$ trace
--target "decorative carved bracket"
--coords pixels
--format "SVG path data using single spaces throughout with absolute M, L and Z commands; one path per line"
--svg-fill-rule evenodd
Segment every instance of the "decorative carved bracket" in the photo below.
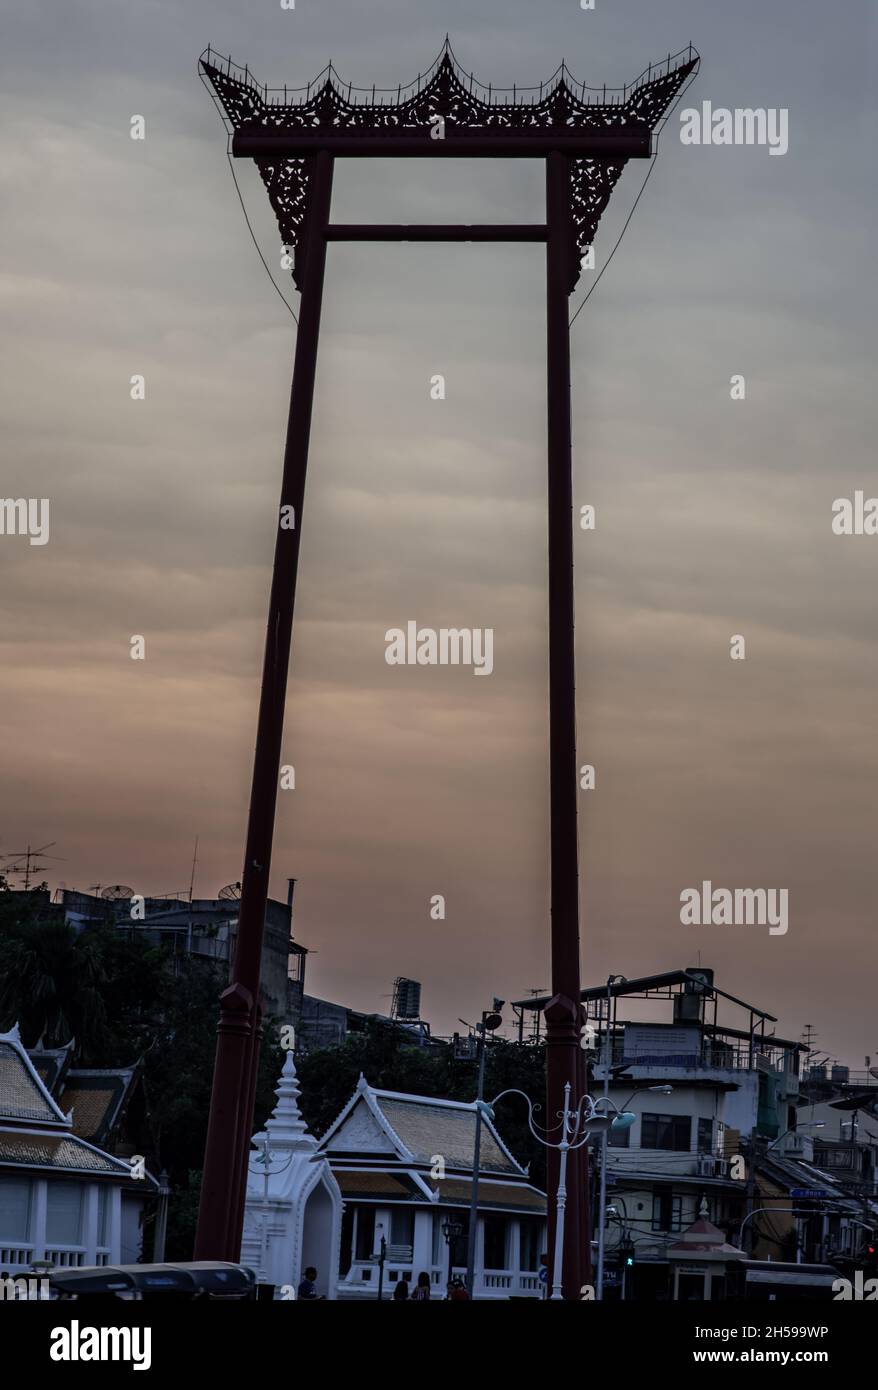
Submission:
M 264 127 L 285 128 L 326 135 L 326 148 L 332 152 L 333 136 L 418 131 L 431 143 L 439 122 L 448 134 L 463 131 L 570 131 L 589 130 L 651 133 L 660 122 L 683 83 L 698 65 L 699 57 L 691 48 L 644 74 L 620 95 L 574 83 L 564 67 L 538 89 L 513 90 L 513 101 L 497 101 L 498 93 L 477 83 L 458 66 L 447 42 L 431 72 L 408 88 L 379 99 L 352 100 L 353 87 L 340 83 L 331 65 L 299 100 L 289 100 L 287 90 L 259 87 L 247 71 L 209 52 L 201 59 L 201 68 L 234 131 Z M 571 293 L 578 279 L 581 259 L 593 242 L 600 218 L 627 160 L 609 153 L 606 158 L 571 158 L 570 197 Z M 309 179 L 307 158 L 280 158 L 256 161 L 278 223 L 283 245 L 295 249 L 308 208 Z

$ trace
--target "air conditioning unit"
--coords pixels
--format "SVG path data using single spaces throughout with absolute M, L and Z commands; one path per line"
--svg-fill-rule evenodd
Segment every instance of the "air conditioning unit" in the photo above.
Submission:
M 696 1157 L 696 1172 L 698 1176 L 711 1177 L 716 1176 L 717 1160 L 713 1155 L 705 1154 L 698 1154 Z

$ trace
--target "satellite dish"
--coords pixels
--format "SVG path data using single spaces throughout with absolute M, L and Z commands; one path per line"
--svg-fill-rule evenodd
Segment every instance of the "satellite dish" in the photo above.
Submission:
M 120 901 L 129 899 L 134 896 L 134 892 L 133 888 L 120 884 L 108 886 L 102 890 L 101 896 L 104 900 L 111 901 Z
M 225 885 L 218 893 L 218 899 L 225 901 L 238 901 L 241 897 L 241 882 Z

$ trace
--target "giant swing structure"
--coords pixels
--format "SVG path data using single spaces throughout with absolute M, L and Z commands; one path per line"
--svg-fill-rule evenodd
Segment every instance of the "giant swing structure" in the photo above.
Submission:
M 581 1033 L 573 573 L 569 301 L 608 199 L 628 160 L 652 157 L 654 133 L 700 60 L 692 46 L 649 68 L 624 89 L 590 88 L 573 80 L 564 65 L 540 88 L 486 88 L 460 68 L 447 41 L 432 69 L 408 87 L 385 92 L 342 83 L 331 65 L 305 88 L 271 89 L 256 83 L 249 71 L 207 49 L 199 68 L 228 124 L 233 157 L 255 160 L 277 219 L 281 241 L 291 252 L 300 305 L 283 467 L 277 536 L 270 597 L 235 958 L 230 983 L 222 995 L 195 1256 L 201 1259 L 238 1260 L 261 1030 L 259 996 L 260 967 L 276 804 L 327 245 L 331 241 L 539 242 L 546 246 L 551 976 L 551 998 L 546 1008 L 547 1124 L 562 1113 L 566 1082 L 578 1103 L 587 1092 Z M 330 222 L 333 168 L 336 158 L 504 158 L 544 160 L 546 185 L 545 221 L 526 225 L 342 224 Z M 563 1296 L 576 1299 L 590 1278 L 586 1147 L 568 1154 L 563 1275 Z M 558 1149 L 549 1149 L 550 1268 L 552 1264 L 560 1171 Z

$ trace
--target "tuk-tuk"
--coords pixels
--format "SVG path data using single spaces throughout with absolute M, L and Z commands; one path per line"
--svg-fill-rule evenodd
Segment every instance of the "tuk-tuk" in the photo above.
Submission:
M 195 1262 L 56 1268 L 46 1273 L 51 1297 L 66 1300 L 121 1299 L 131 1301 L 161 1299 L 225 1301 L 256 1299 L 256 1279 L 253 1271 L 243 1265 L 221 1262 L 195 1261 Z

